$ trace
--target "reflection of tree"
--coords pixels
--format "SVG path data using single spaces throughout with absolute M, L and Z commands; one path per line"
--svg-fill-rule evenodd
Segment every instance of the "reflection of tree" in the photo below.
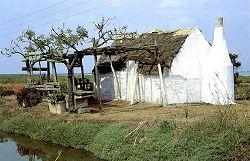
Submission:
M 7 141 L 7 139 L 3 138 L 0 137 L 0 143 L 8 142 Z
M 35 161 L 38 159 L 44 161 L 55 161 L 59 154 L 60 151 L 61 153 L 58 160 L 56 161 L 101 161 L 95 157 L 91 154 L 83 150 L 77 150 L 72 148 L 64 147 L 50 143 L 41 141 L 36 141 L 26 137 L 18 135 L 12 134 L 12 135 L 7 137 L 12 139 L 16 144 L 18 152 L 21 156 L 28 156 L 30 161 Z
M 9 141 L 5 138 L 7 138 L 5 133 L 4 133 L 0 131 L 0 143 L 3 143 Z
M 35 158 L 36 154 L 35 151 L 29 148 L 26 148 L 22 146 L 17 144 L 17 149 L 18 153 L 22 156 L 28 155 L 29 157 L 29 161 L 35 161 L 35 160 L 36 156 Z

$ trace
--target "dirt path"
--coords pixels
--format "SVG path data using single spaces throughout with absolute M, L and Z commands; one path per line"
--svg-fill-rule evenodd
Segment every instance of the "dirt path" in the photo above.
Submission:
M 232 112 L 240 118 L 245 120 L 250 121 L 250 101 L 239 101 L 236 105 L 228 106 L 218 106 L 202 104 L 187 104 L 177 105 L 166 107 L 161 107 L 153 104 L 147 103 L 139 103 L 130 107 L 129 102 L 125 101 L 112 101 L 110 102 L 104 103 L 103 108 L 100 112 L 96 113 L 74 114 L 64 113 L 62 117 L 71 122 L 85 121 L 92 122 L 100 123 L 123 122 L 128 123 L 132 125 L 136 125 L 140 122 L 144 121 L 153 122 L 157 119 L 163 119 L 171 122 L 175 122 L 181 124 L 187 122 L 200 121 L 198 120 L 207 119 L 216 115 L 220 112 L 222 112 L 226 110 Z M 57 115 L 51 114 L 48 109 L 48 105 L 45 103 L 41 103 L 38 105 L 30 108 L 22 109 L 18 106 L 17 102 L 14 96 L 8 96 L 0 100 L 0 108 L 4 108 L 7 112 L 8 115 L 16 115 L 22 111 L 31 113 L 35 117 L 41 119 Z M 93 104 L 89 106 L 94 106 Z

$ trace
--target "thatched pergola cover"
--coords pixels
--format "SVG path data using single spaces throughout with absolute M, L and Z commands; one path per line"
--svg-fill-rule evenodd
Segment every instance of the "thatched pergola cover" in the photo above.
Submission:
M 157 53 L 150 51 L 133 51 L 111 56 L 111 60 L 114 68 L 116 71 L 120 71 L 126 67 L 126 61 L 133 60 L 139 62 L 138 71 L 139 73 L 149 75 L 157 75 L 158 73 L 157 65 L 158 61 L 161 65 L 163 69 L 163 73 L 168 73 L 171 66 L 172 62 L 175 57 L 179 52 L 192 29 L 188 28 L 189 29 L 182 29 L 173 31 L 153 30 L 149 32 L 139 35 L 137 38 L 131 39 L 116 40 L 112 45 L 113 46 L 139 47 L 142 46 L 153 45 L 157 44 L 158 49 Z M 110 56 L 103 55 L 100 59 L 98 65 L 98 69 L 101 74 L 109 73 L 111 72 L 110 61 Z

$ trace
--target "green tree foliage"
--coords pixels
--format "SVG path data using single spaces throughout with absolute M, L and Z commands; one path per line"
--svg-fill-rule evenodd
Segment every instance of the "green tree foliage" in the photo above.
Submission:
M 86 29 L 81 26 L 79 26 L 77 27 L 75 32 L 71 29 L 67 28 L 66 30 L 63 25 L 63 27 L 62 28 L 58 28 L 58 32 L 54 29 L 52 29 L 52 32 L 50 36 L 51 42 L 52 45 L 53 43 L 53 51 L 51 51 L 51 53 L 60 55 L 63 54 L 67 54 L 73 50 L 76 51 L 78 51 L 77 47 L 84 45 L 85 39 L 88 38 L 88 33 Z
M 16 39 L 11 41 L 10 46 L 9 48 L 5 48 L 5 50 L 1 51 L 2 54 L 7 56 L 9 57 L 15 54 L 19 54 L 25 58 L 30 55 L 33 54 L 37 55 L 48 54 L 52 54 L 57 55 L 68 54 L 73 48 L 74 50 L 81 45 L 83 45 L 85 40 L 88 36 L 87 30 L 82 26 L 78 26 L 74 32 L 72 29 L 67 28 L 66 30 L 64 26 L 60 28 L 57 29 L 61 32 L 60 33 L 56 33 L 55 29 L 52 29 L 52 31 L 49 35 L 39 34 L 35 33 L 33 30 L 29 29 L 23 31 L 21 35 L 16 38 Z
M 233 65 L 234 73 L 234 77 L 235 85 L 238 85 L 239 83 L 239 79 L 238 81 L 239 76 L 239 72 L 238 69 L 240 68 L 241 64 L 241 63 L 238 59 L 238 55 L 234 53 L 231 53 L 230 56 L 231 61 Z

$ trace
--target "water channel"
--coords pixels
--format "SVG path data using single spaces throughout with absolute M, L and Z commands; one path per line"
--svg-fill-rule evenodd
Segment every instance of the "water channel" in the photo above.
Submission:
M 11 135 L 4 133 L 0 131 L 0 161 L 56 161 L 101 161 L 101 160 L 95 157 L 91 153 L 81 150 L 74 149 L 72 148 L 64 147 L 50 143 L 38 141 L 33 140 L 24 136 L 16 135 L 11 134 Z

